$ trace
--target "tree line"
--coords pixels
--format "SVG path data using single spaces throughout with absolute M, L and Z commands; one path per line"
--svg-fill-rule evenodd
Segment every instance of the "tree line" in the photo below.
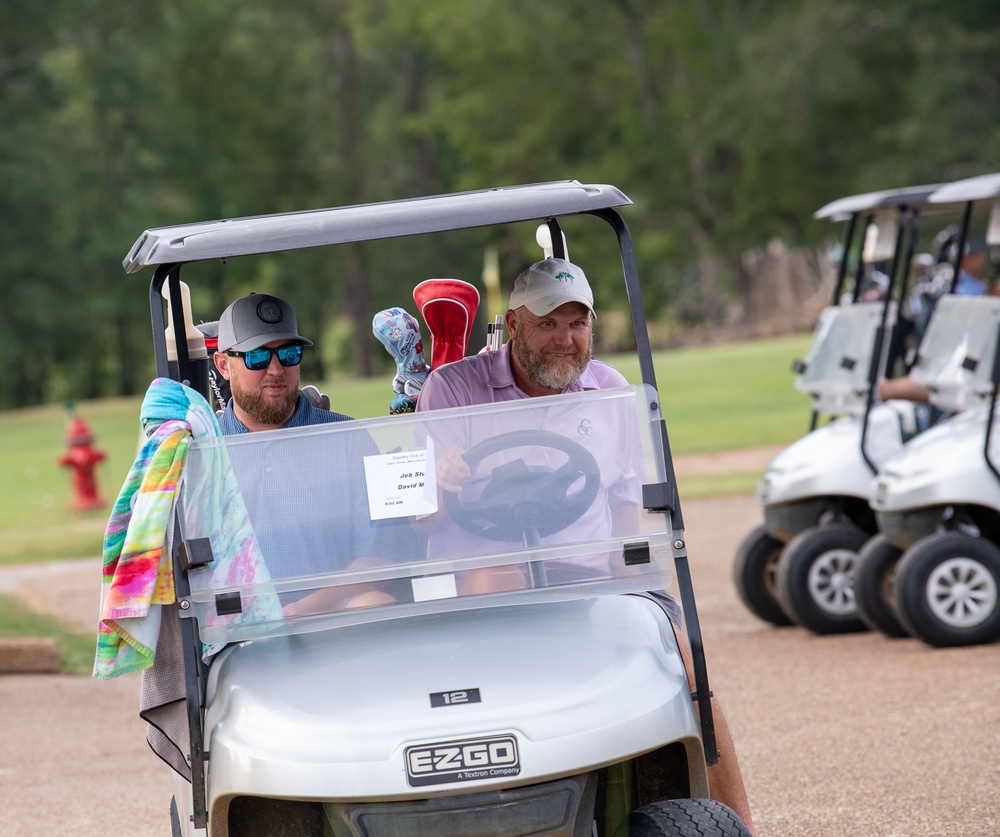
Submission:
M 810 216 L 827 201 L 855 192 L 950 180 L 994 170 L 1000 139 L 1000 12 L 994 0 L 655 0 L 295 0 L 169 0 L 147 5 L 123 0 L 9 0 L 0 11 L 0 335 L 7 374 L 0 378 L 0 409 L 55 400 L 141 393 L 152 374 L 146 287 L 152 272 L 126 277 L 120 262 L 141 231 L 154 226 L 561 179 L 614 183 L 635 202 L 625 215 L 635 239 L 649 318 L 719 317 L 717 301 L 748 294 L 742 254 L 777 237 L 789 247 L 816 247 L 833 230 Z M 406 303 L 414 283 L 440 274 L 442 264 L 482 264 L 482 247 L 498 244 L 505 275 L 526 258 L 523 241 L 473 241 L 342 248 L 283 261 L 259 260 L 248 273 L 207 265 L 194 307 L 215 312 L 247 290 L 268 290 L 278 277 L 299 305 L 306 334 L 325 335 L 334 319 L 351 329 L 342 356 L 362 375 L 374 369 L 370 319 L 377 306 Z M 306 375 L 322 378 L 324 352 L 314 352 Z

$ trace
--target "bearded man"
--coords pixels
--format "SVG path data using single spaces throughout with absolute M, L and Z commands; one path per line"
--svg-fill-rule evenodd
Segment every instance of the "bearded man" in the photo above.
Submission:
M 311 438 L 286 438 L 279 448 L 236 446 L 228 452 L 271 577 L 279 579 L 322 574 L 346 568 L 378 566 L 395 559 L 399 551 L 391 525 L 372 520 L 364 487 L 364 457 L 379 453 L 369 436 L 347 432 L 325 440 L 314 456 L 300 452 L 294 461 L 302 463 L 296 476 L 298 492 L 272 476 L 282 471 L 279 461 L 269 467 L 268 457 L 286 458 L 290 451 L 308 451 L 318 444 Z M 352 420 L 348 416 L 319 407 L 299 388 L 302 349 L 314 344 L 298 333 L 296 314 L 288 302 L 272 295 L 252 293 L 229 304 L 219 320 L 218 350 L 213 357 L 220 374 L 229 381 L 232 397 L 218 420 L 222 434 L 231 435 Z M 345 607 L 362 607 L 392 602 L 396 596 L 376 584 L 325 588 L 306 598 L 287 595 L 283 601 L 285 615 L 303 615 Z M 297 525 L 308 506 L 314 509 L 326 525 Z
M 505 320 L 511 338 L 500 350 L 481 353 L 434 369 L 427 378 L 417 399 L 416 412 L 445 408 L 507 401 L 627 385 L 626 379 L 610 365 L 593 359 L 594 297 L 586 276 L 577 265 L 560 258 L 547 258 L 530 266 L 516 278 Z M 717 698 L 712 700 L 720 762 L 709 768 L 711 797 L 730 806 L 741 817 L 751 834 L 756 834 L 731 734 Z M 459 591 L 477 593 L 517 589 L 527 584 L 521 570 L 515 566 L 475 571 L 464 579 Z M 450 449 L 436 462 L 438 486 L 448 491 L 460 491 L 470 480 L 471 470 L 458 449 Z M 672 597 L 664 591 L 662 595 L 678 634 L 678 644 L 691 684 L 694 680 L 690 650 L 681 630 L 681 613 Z M 605 503 L 599 497 L 591 511 L 573 526 L 580 527 L 592 524 L 596 507 L 614 505 L 614 488 L 610 489 Z M 607 512 L 596 524 L 614 529 L 614 510 L 598 509 Z M 606 432 L 617 432 L 612 421 Z M 626 471 L 628 463 L 619 463 Z
M 235 301 L 226 308 L 219 321 L 218 348 L 213 358 L 219 373 L 229 382 L 232 398 L 219 419 L 220 428 L 225 435 L 349 420 L 349 416 L 317 407 L 299 388 L 300 373 L 299 366 L 304 348 L 312 346 L 313 342 L 298 334 L 296 314 L 288 302 L 275 296 L 252 293 Z
M 577 391 L 626 385 L 624 377 L 610 365 L 593 360 L 593 295 L 584 272 L 577 266 L 563 259 L 547 258 L 531 266 L 517 277 L 504 319 L 511 339 L 498 351 L 481 353 L 433 370 L 421 391 L 417 404 L 417 411 L 473 404 L 505 401 Z

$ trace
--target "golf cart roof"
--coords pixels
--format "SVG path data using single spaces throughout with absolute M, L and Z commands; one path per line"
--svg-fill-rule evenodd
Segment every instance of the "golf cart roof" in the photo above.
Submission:
M 149 265 L 172 264 L 388 238 L 549 218 L 630 205 L 632 201 L 614 186 L 569 181 L 550 182 L 334 208 L 312 210 L 203 222 L 150 229 L 141 234 L 122 263 L 127 273 L 134 273 Z
M 907 187 L 860 194 L 838 199 L 829 203 L 815 212 L 813 217 L 817 219 L 829 218 L 836 221 L 846 220 L 853 215 L 886 207 L 928 203 L 930 196 L 941 190 L 942 184 Z
M 967 178 L 944 185 L 929 198 L 930 203 L 939 204 L 983 200 L 1000 197 L 1000 172 Z

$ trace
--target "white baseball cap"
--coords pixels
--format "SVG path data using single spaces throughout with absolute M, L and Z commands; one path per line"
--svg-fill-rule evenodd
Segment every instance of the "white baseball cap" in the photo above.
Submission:
M 582 269 L 568 261 L 558 258 L 547 258 L 532 265 L 518 276 L 510 296 L 509 308 L 514 309 L 523 306 L 537 316 L 545 316 L 559 306 L 568 302 L 578 302 L 583 304 L 594 314 L 593 294 L 587 279 Z

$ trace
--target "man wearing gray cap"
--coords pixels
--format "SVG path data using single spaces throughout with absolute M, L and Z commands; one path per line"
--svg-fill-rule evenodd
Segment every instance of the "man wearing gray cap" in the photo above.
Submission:
M 290 451 L 314 446 L 312 438 L 286 439 L 279 452 L 244 447 L 229 450 L 232 464 L 239 477 L 243 498 L 255 527 L 259 544 L 272 577 L 278 579 L 324 574 L 336 569 L 381 565 L 399 553 L 391 528 L 382 521 L 372 521 L 363 482 L 363 459 L 379 451 L 368 435 L 347 432 L 326 440 L 321 456 L 298 455 L 297 492 L 271 477 L 280 467 L 268 468 L 267 456 L 285 456 Z M 232 397 L 218 421 L 224 436 L 352 420 L 345 415 L 318 407 L 299 388 L 299 365 L 304 347 L 314 344 L 298 333 L 296 314 L 286 301 L 272 295 L 252 293 L 229 304 L 219 320 L 218 350 L 213 357 L 221 375 L 230 382 Z M 311 596 L 283 605 L 286 616 L 342 606 L 355 607 L 387 603 L 395 598 L 380 586 L 323 588 Z M 322 509 L 327 526 L 297 526 L 309 501 Z M 353 535 L 350 539 L 342 537 L 347 530 Z
M 627 385 L 626 379 L 612 366 L 593 359 L 594 298 L 588 280 L 580 267 L 564 259 L 548 258 L 531 265 L 516 278 L 504 318 L 511 338 L 501 349 L 467 357 L 431 371 L 417 399 L 416 412 L 445 408 L 506 401 Z M 720 762 L 709 769 L 711 796 L 734 810 L 743 820 L 752 835 L 755 830 L 731 734 L 717 698 L 712 698 Z M 590 510 L 573 526 L 614 528 L 614 506 L 617 488 L 635 479 L 627 463 L 617 463 L 618 475 L 612 486 L 602 489 Z M 526 584 L 520 570 L 515 566 L 474 571 L 461 581 L 460 591 L 476 593 L 514 589 Z M 445 490 L 458 491 L 471 479 L 471 470 L 458 449 L 452 449 L 436 461 L 438 485 Z M 674 600 L 665 591 L 658 594 L 679 630 L 681 613 Z M 687 644 L 680 635 L 677 642 L 690 678 L 693 683 L 692 662 Z M 591 530 L 581 540 L 600 539 L 599 531 Z M 616 463 L 602 463 L 602 470 L 614 471 Z M 477 440 L 463 439 L 468 447 Z
M 299 365 L 304 347 L 312 346 L 313 342 L 298 334 L 296 315 L 288 302 L 272 295 L 252 293 L 235 301 L 226 308 L 219 321 L 218 348 L 213 358 L 220 373 L 230 384 L 232 398 L 219 419 L 220 428 L 225 435 L 349 420 L 349 416 L 316 407 L 299 389 Z

